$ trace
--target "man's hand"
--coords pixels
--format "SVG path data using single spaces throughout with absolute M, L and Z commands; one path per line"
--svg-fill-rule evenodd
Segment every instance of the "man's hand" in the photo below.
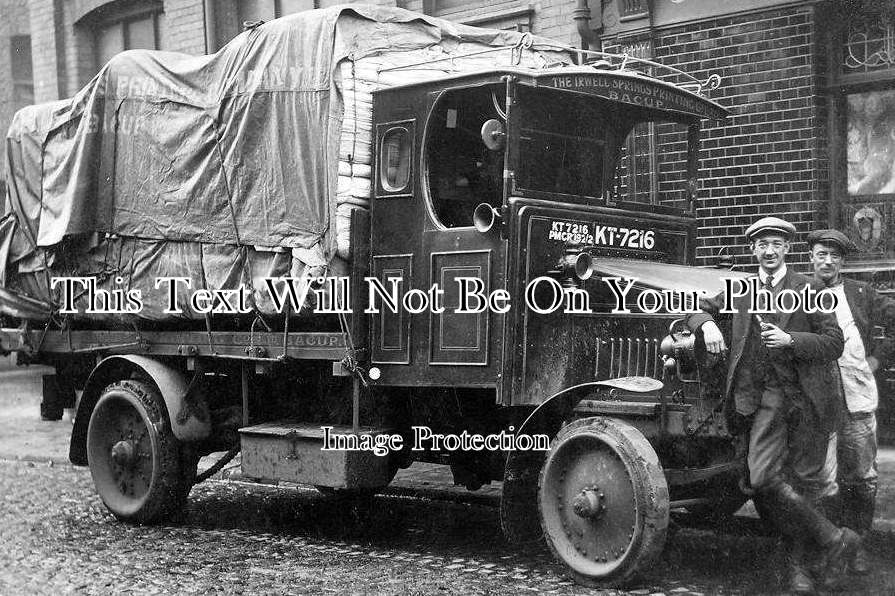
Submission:
M 704 341 L 707 351 L 712 354 L 722 354 L 727 348 L 722 334 L 715 322 L 710 320 L 705 322 L 701 327 Z
M 873 356 L 867 356 L 866 361 L 867 362 L 871 372 L 875 373 L 879 367 L 879 360 Z
M 769 348 L 781 348 L 790 346 L 792 343 L 792 336 L 785 332 L 775 325 L 768 323 L 762 323 L 761 327 L 762 329 L 761 335 L 763 344 Z

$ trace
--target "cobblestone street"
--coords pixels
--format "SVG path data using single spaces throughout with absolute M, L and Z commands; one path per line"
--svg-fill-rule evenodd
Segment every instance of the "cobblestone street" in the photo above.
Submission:
M 129 526 L 112 518 L 96 495 L 88 469 L 72 467 L 67 461 L 70 413 L 60 422 L 40 422 L 38 412 L 41 368 L 0 370 L 0 596 L 26 594 L 145 594 L 222 593 L 293 594 L 297 593 L 374 594 L 514 594 L 518 593 L 676 595 L 774 593 L 780 568 L 780 551 L 754 518 L 740 517 L 722 533 L 682 527 L 687 520 L 675 516 L 663 556 L 644 580 L 623 591 L 588 591 L 572 582 L 564 567 L 554 562 L 543 543 L 511 546 L 500 533 L 495 489 L 445 492 L 444 474 L 404 470 L 386 495 L 376 497 L 369 512 L 308 488 L 255 484 L 232 480 L 210 480 L 193 488 L 187 508 L 177 523 L 152 527 Z M 881 501 L 882 513 L 873 542 L 876 573 L 867 580 L 852 581 L 849 594 L 895 594 L 895 535 L 891 529 L 888 501 Z M 884 483 L 891 482 L 888 463 Z
M 337 593 L 426 594 L 583 593 L 541 547 L 512 547 L 501 538 L 495 509 L 487 506 L 390 495 L 377 497 L 370 516 L 311 490 L 212 480 L 193 489 L 187 510 L 176 525 L 133 527 L 113 520 L 94 493 L 89 472 L 69 465 L 5 460 L 0 463 L 2 510 L 0 517 L 0 594 L 114 593 Z M 773 592 L 777 567 L 775 543 L 767 538 L 682 529 L 674 532 L 657 567 L 644 581 L 625 592 L 604 591 L 600 594 L 749 594 Z M 895 570 L 891 569 L 895 546 L 888 534 L 876 537 L 876 561 L 879 572 L 870 583 L 854 582 L 850 594 L 891 594 L 895 588 Z

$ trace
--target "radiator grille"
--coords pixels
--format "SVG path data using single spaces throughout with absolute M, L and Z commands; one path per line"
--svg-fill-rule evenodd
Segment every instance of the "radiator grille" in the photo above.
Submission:
M 659 379 L 662 373 L 662 364 L 659 352 L 659 341 L 655 339 L 623 337 L 614 337 L 600 341 L 597 348 L 596 363 L 595 371 L 597 378 L 613 378 L 631 376 L 644 376 Z

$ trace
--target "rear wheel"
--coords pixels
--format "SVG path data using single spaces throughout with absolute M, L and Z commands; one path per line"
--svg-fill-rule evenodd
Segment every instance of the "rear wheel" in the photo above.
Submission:
M 538 500 L 542 527 L 548 544 L 556 556 L 569 567 L 578 582 L 588 586 L 615 586 L 627 583 L 652 564 L 664 547 L 669 515 L 669 499 L 666 481 L 655 452 L 645 437 L 635 428 L 618 420 L 598 417 L 578 420 L 562 429 L 555 439 L 542 468 L 539 481 Z
M 135 380 L 126 380 L 109 385 L 102 393 L 91 415 L 87 435 L 87 453 L 89 466 L 96 490 L 104 503 L 113 515 L 126 522 L 143 524 L 163 521 L 180 511 L 185 502 L 195 474 L 194 458 L 184 451 L 172 432 L 167 410 L 163 399 L 153 384 Z

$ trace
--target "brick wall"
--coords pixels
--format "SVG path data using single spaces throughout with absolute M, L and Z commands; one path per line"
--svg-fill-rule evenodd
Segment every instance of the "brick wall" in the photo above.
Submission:
M 535 10 L 532 20 L 532 34 L 548 37 L 565 44 L 575 47 L 580 47 L 580 38 L 577 32 L 575 23 L 572 19 L 572 12 L 577 4 L 571 0 L 543 0 L 534 4 Z M 600 4 L 593 1 L 589 3 L 598 6 Z M 596 24 L 597 20 L 591 23 Z
M 752 264 L 752 258 L 742 239 L 742 232 L 753 220 L 766 215 L 780 215 L 795 224 L 800 232 L 789 261 L 800 264 L 807 262 L 807 248 L 802 240 L 810 229 L 827 223 L 828 194 L 827 153 L 823 68 L 824 60 L 818 44 L 814 8 L 801 6 L 765 11 L 695 23 L 658 31 L 655 38 L 656 61 L 679 68 L 703 80 L 715 72 L 722 77 L 721 87 L 711 93 L 712 98 L 731 111 L 731 117 L 720 123 L 706 123 L 700 172 L 703 178 L 697 212 L 700 222 L 697 256 L 700 263 L 710 263 L 722 246 L 728 246 L 738 264 Z
M 204 15 L 203 2 L 199 0 L 165 0 L 164 4 L 165 24 L 161 33 L 162 49 L 193 54 L 205 54 Z
M 55 100 L 60 98 L 60 74 L 63 70 L 57 46 L 56 23 L 59 16 L 57 6 L 60 0 L 33 0 L 29 3 L 30 11 L 30 27 L 32 39 L 32 56 L 34 69 L 35 89 L 35 99 L 37 103 Z

